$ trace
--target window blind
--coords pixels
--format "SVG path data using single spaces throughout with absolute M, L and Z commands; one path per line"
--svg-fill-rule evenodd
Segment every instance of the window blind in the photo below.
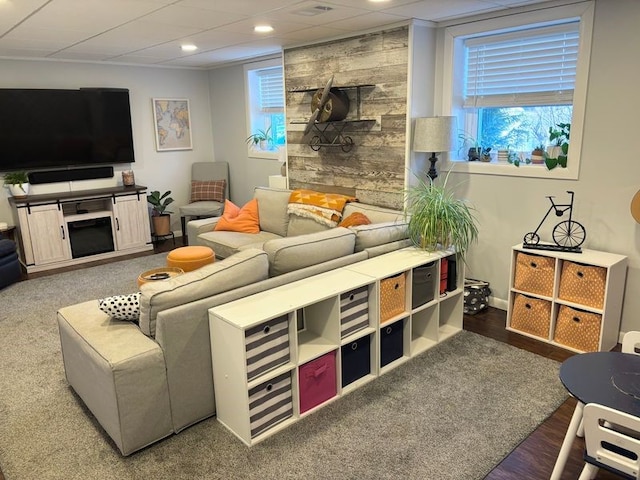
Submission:
M 579 21 L 570 23 L 466 39 L 464 43 L 466 53 L 465 90 L 464 107 L 497 107 L 551 105 L 572 105 L 579 43 Z
M 284 106 L 283 70 L 279 67 L 264 69 L 257 72 L 259 89 L 259 107 L 262 112 L 283 112 Z

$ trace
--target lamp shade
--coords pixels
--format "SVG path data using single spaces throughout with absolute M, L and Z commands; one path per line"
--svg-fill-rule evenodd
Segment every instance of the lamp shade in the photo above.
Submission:
M 450 116 L 435 117 L 417 118 L 415 124 L 414 133 L 413 150 L 417 152 L 447 152 L 454 149 L 456 144 L 455 139 L 455 133 L 457 130 L 457 121 L 456 117 Z

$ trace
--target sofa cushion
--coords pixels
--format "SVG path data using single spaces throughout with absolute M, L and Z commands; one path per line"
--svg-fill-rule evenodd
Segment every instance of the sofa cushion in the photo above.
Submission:
M 325 231 L 331 228 L 312 219 L 290 214 L 287 232 L 287 236 L 290 237 Z
M 260 230 L 258 214 L 258 203 L 255 198 L 247 202 L 241 209 L 229 200 L 225 200 L 224 212 L 221 219 L 215 224 L 214 231 L 230 231 L 246 233 L 259 233 Z
M 155 323 L 158 312 L 163 310 L 207 297 L 266 279 L 268 275 L 268 258 L 264 251 L 253 249 L 240 252 L 228 258 L 161 282 L 151 282 L 141 285 L 140 308 L 140 328 L 142 332 L 151 337 L 155 337 Z
M 351 254 L 354 252 L 355 234 L 346 228 L 339 227 L 325 231 L 293 237 L 288 237 L 266 242 L 263 247 L 269 258 L 269 276 L 275 276 Z
M 380 245 L 408 238 L 407 224 L 403 222 L 393 222 L 374 223 L 369 225 L 363 225 L 348 228 L 356 234 L 355 247 L 356 252 Z
M 290 194 L 290 190 L 273 189 L 264 187 L 257 187 L 254 191 L 254 197 L 258 202 L 258 207 L 260 223 L 260 230 L 272 233 L 282 237 L 287 235 L 289 216 L 287 212 L 287 208 Z
M 281 238 L 280 236 L 269 232 L 262 232 L 255 234 L 251 234 L 238 232 L 220 231 L 212 231 L 198 235 L 198 245 L 208 246 L 213 249 L 217 258 L 227 258 L 243 249 L 250 248 L 262 248 L 262 244 L 267 241 Z
M 400 211 L 359 202 L 350 202 L 345 207 L 343 214 L 343 219 L 355 212 L 359 212 L 365 214 L 369 220 L 373 223 L 391 222 L 398 221 L 396 222 L 404 221 L 404 214 Z

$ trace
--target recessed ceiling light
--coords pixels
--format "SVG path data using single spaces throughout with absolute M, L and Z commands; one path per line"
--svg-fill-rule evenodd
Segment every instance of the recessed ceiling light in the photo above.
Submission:
M 198 47 L 192 44 L 186 44 L 181 46 L 182 51 L 189 52 L 191 52 L 197 50 Z
M 273 31 L 274 30 L 272 26 L 268 25 L 258 25 L 254 27 L 254 31 L 258 33 L 269 33 Z

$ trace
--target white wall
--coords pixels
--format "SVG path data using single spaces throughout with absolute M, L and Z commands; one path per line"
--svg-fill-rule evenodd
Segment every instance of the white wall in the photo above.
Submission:
M 639 134 L 640 95 L 636 94 L 640 70 L 637 49 L 640 44 L 640 2 L 633 0 L 597 0 L 596 7 L 580 174 L 577 181 L 554 180 L 482 175 L 458 175 L 465 184 L 465 196 L 477 207 L 480 226 L 480 242 L 469 252 L 467 277 L 490 280 L 493 295 L 501 300 L 508 297 L 510 247 L 521 242 L 524 234 L 536 227 L 548 207 L 547 195 L 556 195 L 561 200 L 567 199 L 566 190 L 575 190 L 574 218 L 585 226 L 587 233 L 586 248 L 628 255 L 629 265 L 621 331 L 640 330 L 640 227 L 630 215 L 630 203 L 634 194 L 640 189 L 640 160 L 633 141 Z
M 244 72 L 242 64 L 211 70 L 209 76 L 211 95 L 211 104 L 213 136 L 215 147 L 215 160 L 229 162 L 230 172 L 230 196 L 232 201 L 241 206 L 253 197 L 253 190 L 255 186 L 268 186 L 268 175 L 279 175 L 281 163 L 275 160 L 248 157 L 248 152 L 245 140 L 248 135 L 246 112 L 246 102 Z
M 213 145 L 208 77 L 207 72 L 198 70 L 99 65 L 69 62 L 0 60 L 0 88 L 49 88 L 116 87 L 129 89 L 134 137 L 135 163 L 130 165 L 135 174 L 136 183 L 147 186 L 150 190 L 171 191 L 175 202 L 170 208 L 174 213 L 172 217 L 172 229 L 180 231 L 178 206 L 188 203 L 190 172 L 192 162 L 213 160 Z M 154 118 L 152 114 L 152 98 L 188 98 L 190 102 L 193 150 L 162 152 L 156 152 L 154 136 Z M 72 182 L 32 186 L 31 193 L 77 190 L 122 184 L 121 170 L 130 169 L 128 164 L 115 167 L 116 171 L 113 179 Z M 9 195 L 8 189 L 0 187 L 0 220 L 12 224 L 10 206 L 6 199 Z

